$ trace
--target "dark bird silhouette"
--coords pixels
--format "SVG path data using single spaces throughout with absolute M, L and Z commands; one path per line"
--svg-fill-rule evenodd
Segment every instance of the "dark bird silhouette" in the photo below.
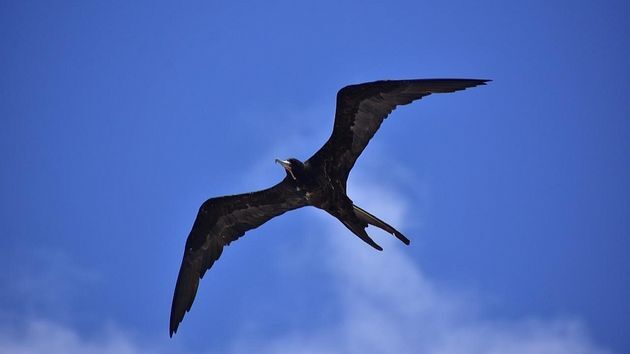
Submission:
M 196 294 L 200 280 L 221 254 L 224 247 L 241 237 L 249 230 L 256 228 L 271 219 L 288 211 L 306 206 L 314 206 L 327 212 L 343 223 L 349 230 L 375 249 L 383 250 L 365 231 L 367 225 L 373 225 L 393 235 L 407 245 L 411 242 L 401 233 L 380 219 L 354 204 L 346 193 L 346 185 L 349 174 L 356 161 L 384 120 L 398 106 L 407 104 L 433 93 L 448 93 L 484 84 L 490 80 L 463 79 L 422 79 L 414 80 L 380 81 L 347 86 L 338 91 L 333 132 L 327 142 L 310 158 L 304 162 L 291 158 L 284 160 L 276 160 L 286 171 L 286 178 L 271 188 L 251 193 L 213 198 L 206 201 L 201 205 L 185 245 L 184 255 L 175 288 L 170 317 L 170 337 L 175 333 L 186 312 L 190 310 Z

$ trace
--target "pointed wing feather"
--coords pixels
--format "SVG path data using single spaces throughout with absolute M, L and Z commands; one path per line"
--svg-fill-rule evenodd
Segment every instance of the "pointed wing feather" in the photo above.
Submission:
M 462 79 L 424 79 L 420 80 L 403 80 L 379 81 L 343 87 L 337 94 L 337 103 L 333 133 L 329 139 L 319 151 L 309 159 L 309 164 L 321 166 L 330 175 L 347 180 L 349 174 L 356 161 L 387 116 L 399 105 L 405 105 L 433 93 L 447 93 L 485 84 L 488 80 Z
M 186 312 L 190 310 L 196 294 L 200 280 L 206 272 L 220 256 L 224 247 L 244 235 L 246 231 L 256 228 L 276 216 L 305 205 L 305 201 L 290 185 L 287 178 L 275 186 L 265 190 L 251 193 L 209 199 L 202 204 L 187 240 L 173 298 L 170 321 L 170 336 L 175 333 Z

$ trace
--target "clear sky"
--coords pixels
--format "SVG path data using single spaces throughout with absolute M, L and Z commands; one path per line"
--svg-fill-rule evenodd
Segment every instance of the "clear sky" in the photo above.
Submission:
M 302 4 L 292 1 L 219 2 L 37 1 L 0 1 L 0 339 L 0 353 L 249 353 L 253 350 L 266 353 L 629 353 L 630 349 L 630 109 L 627 96 L 630 89 L 630 4 L 626 1 L 320 1 Z M 383 125 L 350 175 L 349 192 L 357 204 L 390 222 L 413 241 L 408 247 L 378 229 L 367 230 L 386 250 L 377 253 L 324 213 L 307 208 L 278 217 L 229 246 L 201 283 L 196 302 L 173 339 L 168 339 L 168 320 L 172 294 L 186 238 L 200 204 L 209 197 L 246 192 L 271 186 L 285 175 L 273 158 L 308 158 L 331 133 L 336 90 L 348 84 L 378 79 L 453 77 L 493 79 L 491 84 L 462 92 L 432 96 L 395 111 Z

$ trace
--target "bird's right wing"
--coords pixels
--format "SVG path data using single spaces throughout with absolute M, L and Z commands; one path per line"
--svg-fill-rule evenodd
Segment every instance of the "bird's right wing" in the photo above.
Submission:
M 415 80 L 397 80 L 379 81 L 347 86 L 341 89 L 337 95 L 337 102 L 334 126 L 331 136 L 321 149 L 308 160 L 310 164 L 319 166 L 330 176 L 335 176 L 347 180 L 350 171 L 358 158 L 387 116 L 399 105 L 405 105 L 433 93 L 444 93 L 457 91 L 484 84 L 489 80 L 465 79 L 417 79 Z
M 291 186 L 287 178 L 281 182 L 266 190 L 250 193 L 209 199 L 201 205 L 191 231 L 186 242 L 183 259 L 177 280 L 173 298 L 170 320 L 170 337 L 175 333 L 186 312 L 190 310 L 196 294 L 200 279 L 220 256 L 224 247 L 240 237 L 248 230 L 256 228 L 272 218 L 286 212 L 306 205 L 304 198 Z

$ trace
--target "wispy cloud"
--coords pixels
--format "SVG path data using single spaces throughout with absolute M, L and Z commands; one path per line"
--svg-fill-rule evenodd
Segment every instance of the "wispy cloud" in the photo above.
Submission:
M 339 321 L 313 329 L 288 331 L 274 338 L 252 340 L 250 336 L 238 339 L 234 344 L 233 352 L 286 353 L 421 353 L 444 354 L 478 353 L 503 354 L 600 354 L 608 352 L 593 343 L 582 323 L 574 319 L 560 318 L 553 320 L 543 320 L 528 318 L 517 320 L 489 319 L 483 316 L 483 305 L 476 300 L 448 293 L 432 282 L 409 256 L 409 252 L 392 237 L 371 229 L 385 248 L 383 253 L 376 252 L 362 244 L 358 239 L 348 236 L 346 230 L 330 217 L 325 247 L 319 250 L 329 276 L 333 279 L 336 299 L 340 304 Z M 361 200 L 364 207 L 397 226 L 401 226 L 408 209 L 403 198 L 377 184 L 352 185 L 354 200 Z
M 122 332 L 114 327 L 109 328 L 95 338 L 87 338 L 71 328 L 52 322 L 44 320 L 32 320 L 22 328 L 10 330 L 4 329 L 0 332 L 0 354 L 38 354 L 43 353 L 62 354 L 103 354 L 107 353 L 130 354 L 137 354 L 155 351 L 143 350 Z
M 73 324 L 81 317 L 82 311 L 77 311 L 74 301 L 81 289 L 89 286 L 101 284 L 102 280 L 98 272 L 78 265 L 65 253 L 57 249 L 41 249 L 26 250 L 15 256 L 22 261 L 10 272 L 0 278 L 0 288 L 8 303 L 0 309 L 0 354 L 33 354 L 37 353 L 64 354 L 84 354 L 118 353 L 125 354 L 156 353 L 163 352 L 155 345 L 155 341 L 140 340 L 129 331 L 107 319 L 103 319 L 92 332 Z
M 11 262 L 11 271 L 0 275 L 0 290 L 5 301 L 15 306 L 1 306 L 0 311 L 7 315 L 19 314 L 22 318 L 24 314 L 44 314 L 62 317 L 71 309 L 72 303 L 69 299 L 74 298 L 77 294 L 76 284 L 87 286 L 98 284 L 101 280 L 98 273 L 84 267 L 79 266 L 65 253 L 58 249 L 46 249 L 33 247 L 26 250 L 21 250 L 12 254 L 5 261 Z

